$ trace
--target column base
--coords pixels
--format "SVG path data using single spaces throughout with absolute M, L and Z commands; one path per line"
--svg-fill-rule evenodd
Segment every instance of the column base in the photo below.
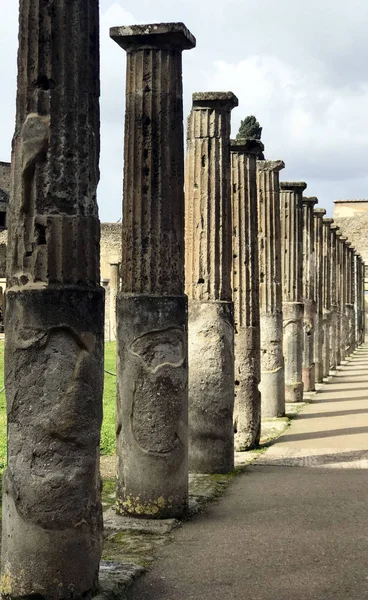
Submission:
M 298 382 L 294 384 L 285 384 L 285 401 L 288 403 L 303 402 L 303 382 Z
M 187 296 L 170 297 L 148 296 L 135 296 L 120 293 L 117 300 L 117 416 L 116 420 L 117 436 L 117 513 L 145 518 L 180 518 L 187 508 L 188 492 L 188 379 L 187 356 Z

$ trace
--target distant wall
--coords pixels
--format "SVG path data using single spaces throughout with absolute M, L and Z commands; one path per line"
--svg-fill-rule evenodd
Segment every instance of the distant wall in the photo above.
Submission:
M 10 163 L 0 161 L 0 190 L 2 190 L 8 194 L 10 193 L 11 165 Z
M 356 250 L 362 255 L 364 261 L 368 266 L 368 200 L 349 200 L 345 201 L 336 201 L 335 203 L 333 219 L 340 228 L 344 236 L 346 236 Z

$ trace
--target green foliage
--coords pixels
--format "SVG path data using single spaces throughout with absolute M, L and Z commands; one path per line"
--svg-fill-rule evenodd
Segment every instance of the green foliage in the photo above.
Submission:
M 262 128 L 254 115 L 250 115 L 241 121 L 240 127 L 238 133 L 236 137 L 238 139 L 250 139 L 261 140 Z

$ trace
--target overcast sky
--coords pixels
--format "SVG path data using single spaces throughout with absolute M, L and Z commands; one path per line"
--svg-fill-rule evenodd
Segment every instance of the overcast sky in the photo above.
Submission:
M 368 198 L 368 4 L 367 0 L 179 0 L 101 0 L 101 179 L 99 187 L 100 216 L 102 221 L 116 221 L 121 217 L 122 157 L 124 109 L 125 52 L 109 39 L 109 26 L 166 21 L 183 21 L 197 39 L 197 49 L 184 52 L 183 70 L 185 119 L 190 109 L 192 91 L 232 91 L 239 97 L 239 107 L 233 111 L 232 132 L 235 137 L 241 118 L 254 113 L 263 127 L 263 139 L 266 159 L 284 159 L 286 166 L 280 177 L 284 180 L 304 180 L 309 184 L 305 194 L 318 196 L 320 205 L 332 214 L 334 198 Z M 10 160 L 10 147 L 15 115 L 15 101 L 18 0 L 0 0 L 0 79 L 1 83 L 0 140 L 0 160 Z

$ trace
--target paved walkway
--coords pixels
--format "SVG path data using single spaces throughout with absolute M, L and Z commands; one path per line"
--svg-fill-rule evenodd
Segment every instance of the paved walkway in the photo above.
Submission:
M 238 477 L 221 499 L 175 533 L 174 542 L 163 548 L 152 570 L 132 587 L 130 599 L 138 600 L 368 600 L 368 346 L 366 344 L 338 373 L 292 423 L 286 434 L 251 466 L 245 474 Z

